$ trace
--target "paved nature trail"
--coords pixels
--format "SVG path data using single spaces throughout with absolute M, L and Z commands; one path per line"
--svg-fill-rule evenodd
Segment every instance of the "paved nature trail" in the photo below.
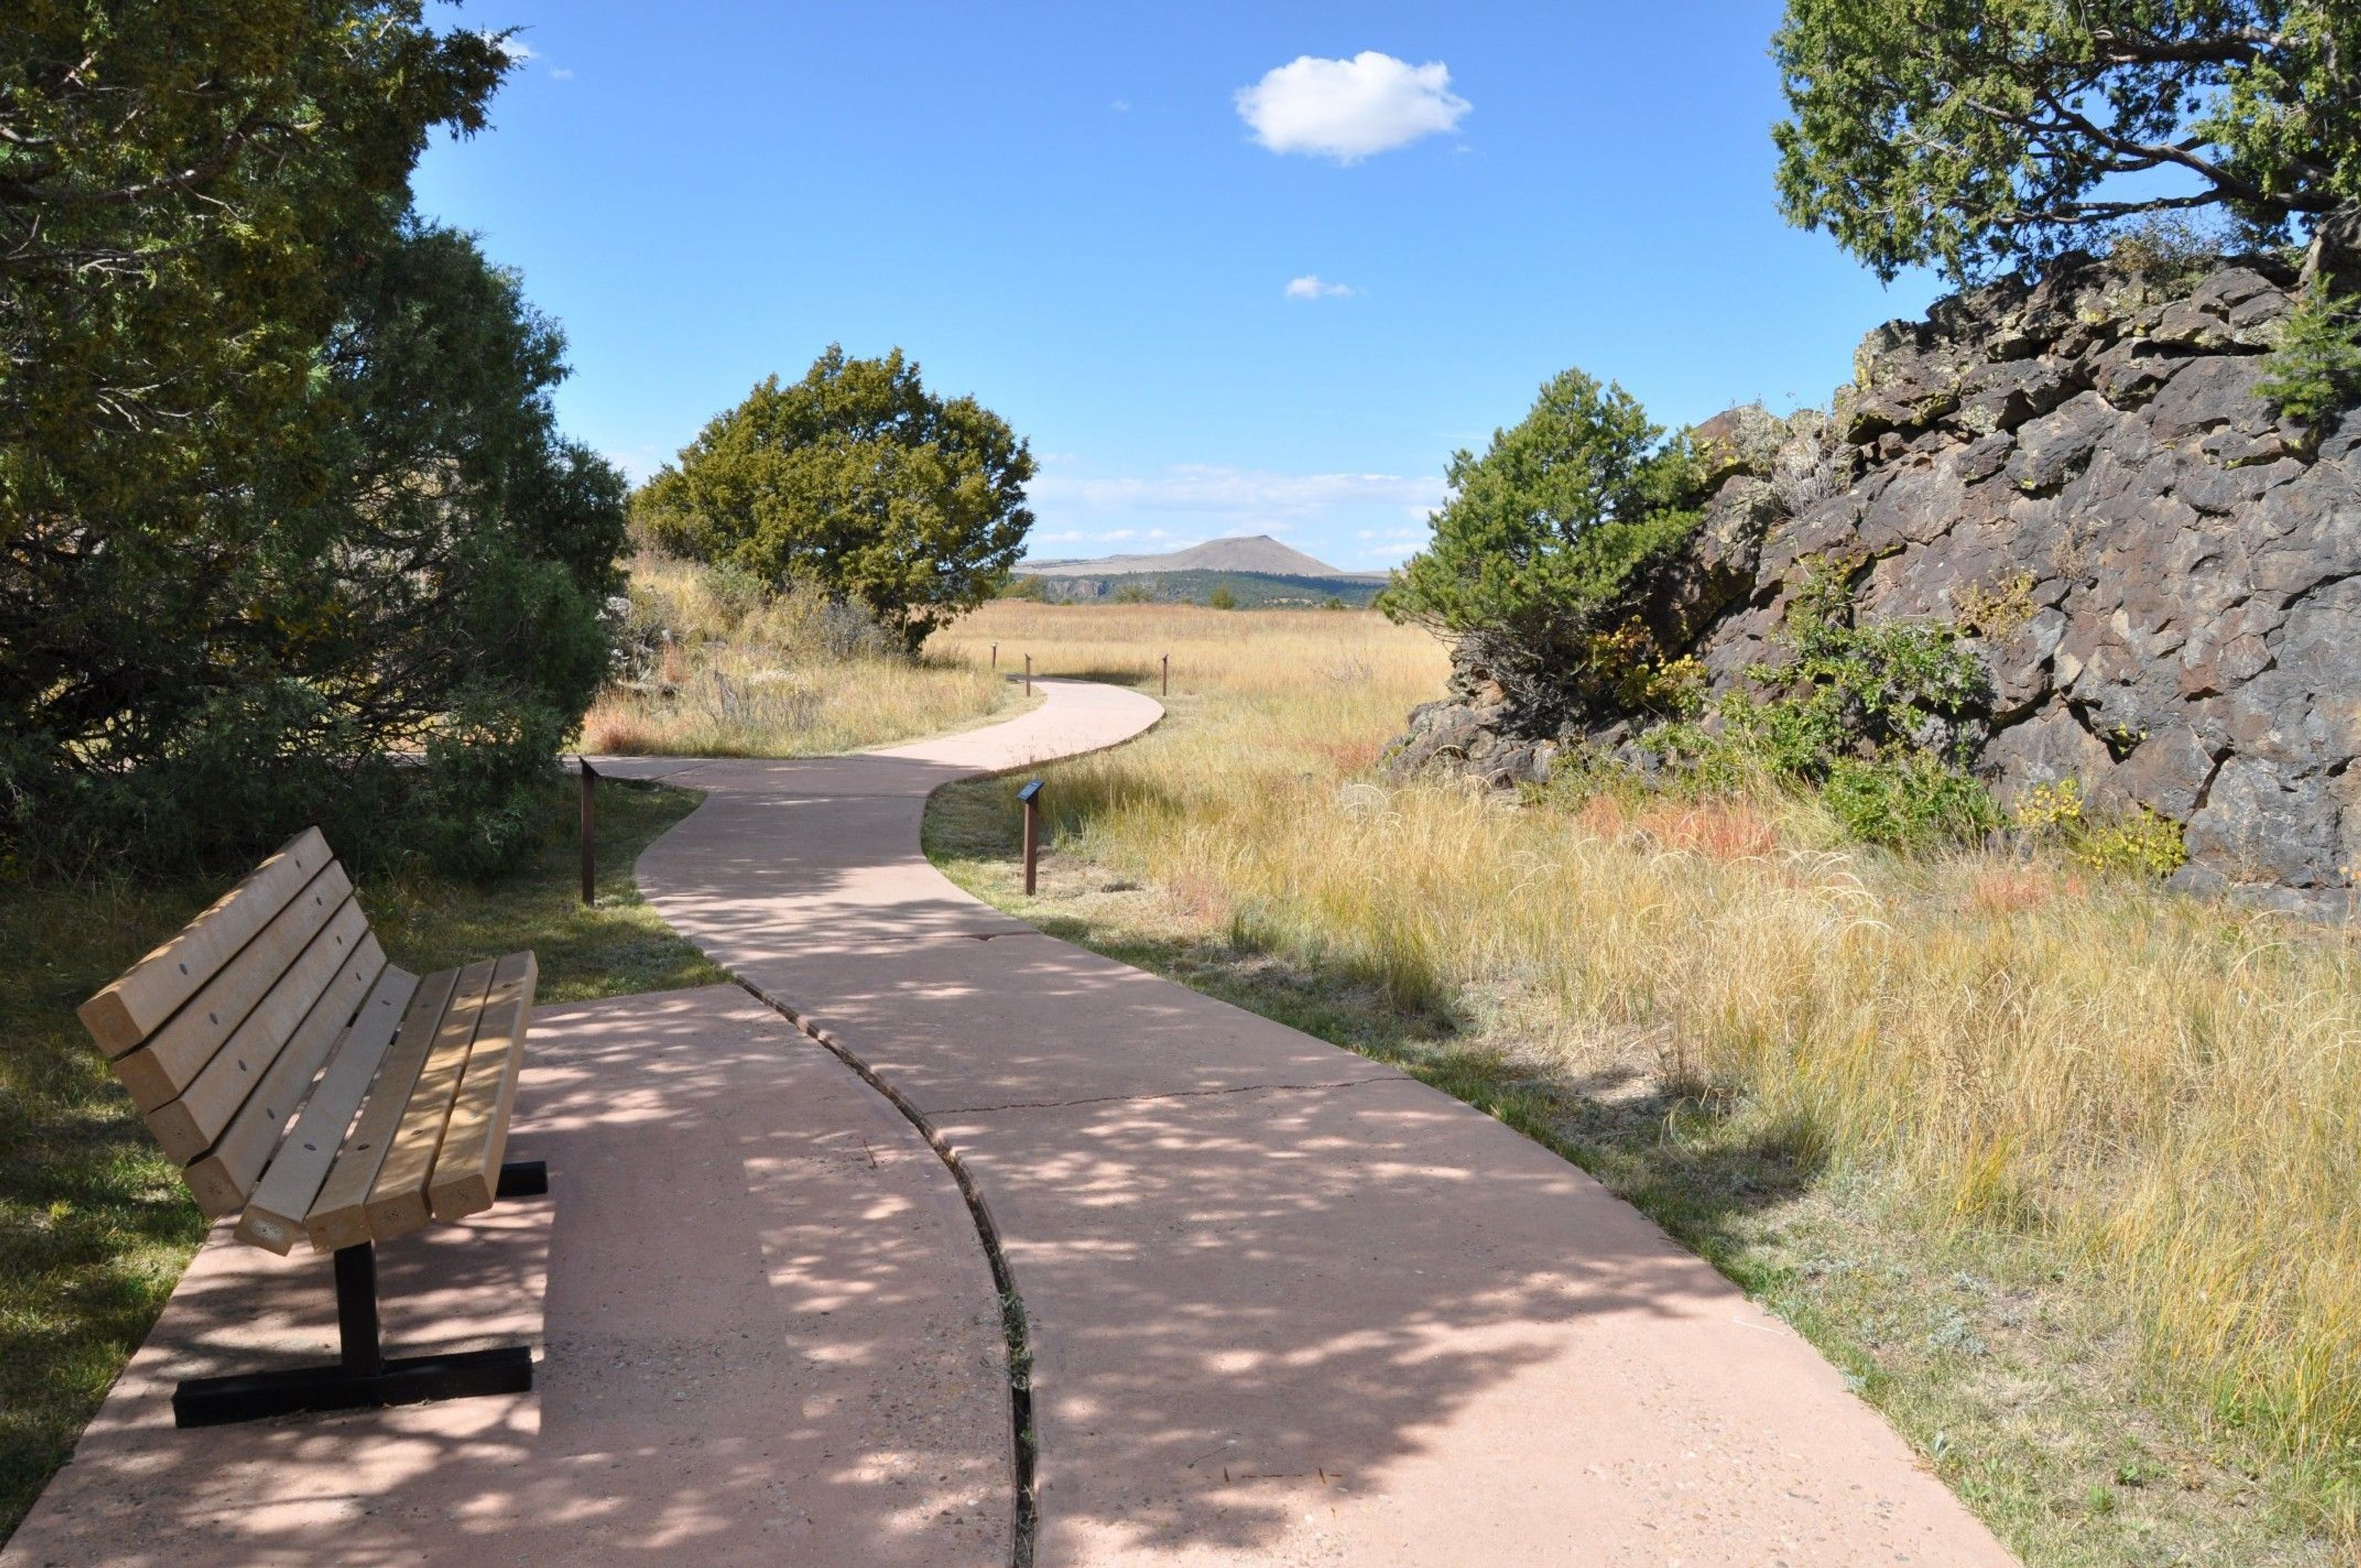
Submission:
M 653 763 L 633 769 L 708 792 L 706 804 L 642 855 L 639 881 L 669 923 L 874 1074 L 957 1155 L 994 1223 L 1031 1330 L 1042 1568 L 1127 1564 L 2006 1564 L 2007 1554 L 1806 1343 L 1592 1179 L 1505 1126 L 1385 1066 L 1047 937 L 967 896 L 927 864 L 917 846 L 925 798 L 946 781 L 1118 742 L 1155 722 L 1157 704 L 1110 686 L 1045 681 L 1046 704 L 1015 721 L 892 751 L 818 762 Z
M 894 751 L 799 762 L 613 761 L 601 768 L 700 788 L 707 801 L 641 858 L 639 882 L 670 923 L 882 1085 L 901 1109 L 772 1007 L 730 986 L 537 1009 L 511 1153 L 549 1161 L 552 1193 L 381 1247 L 388 1345 L 397 1354 L 533 1339 L 544 1353 L 532 1394 L 181 1432 L 170 1426 L 169 1388 L 181 1376 L 333 1358 L 335 1322 L 324 1261 L 234 1247 L 217 1227 L 75 1453 L 6 1548 L 0 1565 L 652 1563 L 1002 1568 L 1020 1533 L 999 1295 L 977 1210 L 988 1216 L 1030 1330 L 1040 1568 L 1135 1565 L 2008 1564 L 2008 1556 L 1805 1343 L 1588 1178 L 1508 1128 L 1388 1068 L 1040 934 L 960 893 L 918 851 L 925 798 L 947 781 L 1120 742 L 1156 721 L 1156 703 L 1107 685 L 1043 681 L 1044 705 L 1010 722 Z

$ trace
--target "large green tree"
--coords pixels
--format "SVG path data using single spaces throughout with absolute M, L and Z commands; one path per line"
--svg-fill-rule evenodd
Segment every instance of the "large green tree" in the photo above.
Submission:
M 521 796 L 590 696 L 603 659 L 598 614 L 620 542 L 622 484 L 611 469 L 555 436 L 546 394 L 562 371 L 557 335 L 466 239 L 409 221 L 409 173 L 432 131 L 477 129 L 508 63 L 495 38 L 427 27 L 417 0 L 197 0 L 118 5 L 25 0 L 0 27 L 0 849 L 23 861 L 99 854 L 139 865 L 238 858 L 304 819 L 324 820 L 359 854 L 427 843 L 465 862 L 489 866 L 521 845 Z
M 1613 630 L 1631 610 L 1630 594 L 1642 569 L 1679 546 L 1698 524 L 1704 471 L 1686 433 L 1668 434 L 1625 389 L 1570 368 L 1545 384 L 1521 422 L 1496 433 L 1483 456 L 1459 450 L 1447 466 L 1451 495 L 1431 520 L 1433 539 L 1399 571 L 1378 601 L 1389 616 L 1426 625 L 1453 639 L 1539 717 L 1576 696 L 1591 672 L 1599 633 Z
M 1826 230 L 1889 280 L 1908 265 L 1932 264 L 1963 283 L 2011 264 L 2040 263 L 2134 214 L 2214 208 L 2257 243 L 2325 232 L 2349 250 L 2361 192 L 2361 6 L 2351 0 L 1790 0 L 1773 47 L 1793 115 L 1775 128 L 1782 206 L 1792 222 Z
M 1020 555 L 1032 521 L 1023 488 L 1036 471 L 1027 444 L 971 396 L 946 400 L 926 389 L 917 367 L 896 349 L 882 359 L 851 358 L 832 345 L 797 382 L 765 379 L 740 405 L 712 420 L 678 458 L 654 474 L 633 498 L 633 521 L 645 535 L 674 553 L 735 565 L 777 584 L 801 579 L 864 607 L 916 652 L 931 630 L 988 598 Z

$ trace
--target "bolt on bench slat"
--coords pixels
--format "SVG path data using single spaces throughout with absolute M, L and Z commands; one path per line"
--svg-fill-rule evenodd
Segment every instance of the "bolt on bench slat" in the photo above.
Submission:
M 116 1057 L 137 1046 L 160 1026 L 244 948 L 332 859 L 324 837 L 315 827 L 293 837 L 233 889 L 123 975 L 81 1005 L 79 1014 L 87 1030 L 109 1057 Z
M 340 865 L 331 861 L 201 991 L 143 1044 L 117 1059 L 115 1071 L 144 1115 L 178 1097 L 194 1080 L 257 1004 L 352 894 L 351 883 Z
M 284 1255 L 305 1234 L 304 1221 L 333 1166 L 357 1110 L 421 985 L 419 979 L 396 966 L 385 966 L 354 1022 L 335 1041 L 326 1069 L 246 1204 L 236 1234 L 239 1240 Z M 236 1136 L 236 1128 L 223 1146 L 226 1149 Z
M 247 1201 L 329 1054 L 367 1005 L 389 966 L 375 934 L 366 934 L 350 959 L 341 969 L 207 1152 L 182 1172 L 209 1219 L 233 1212 Z
M 332 1252 L 369 1240 L 365 1207 L 463 971 L 446 970 L 421 981 L 395 1037 L 379 1068 L 358 1120 L 336 1154 L 335 1163 L 303 1222 L 315 1251 Z
M 146 1121 L 174 1162 L 185 1164 L 203 1155 L 243 1104 L 284 1047 L 369 934 L 367 918 L 349 896 L 178 1098 L 148 1113 Z

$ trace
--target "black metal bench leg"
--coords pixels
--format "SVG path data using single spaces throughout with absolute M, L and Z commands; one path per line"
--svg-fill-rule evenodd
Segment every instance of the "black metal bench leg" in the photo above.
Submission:
M 373 1245 L 363 1243 L 333 1255 L 342 1360 L 335 1365 L 192 1379 L 179 1384 L 172 1398 L 176 1424 L 183 1428 L 225 1424 L 303 1411 L 335 1410 L 527 1391 L 533 1387 L 533 1363 L 527 1346 L 508 1346 L 469 1353 L 388 1359 L 381 1351 Z M 546 1167 L 538 1160 L 504 1164 L 497 1193 L 503 1198 L 539 1195 L 547 1192 Z
M 549 1190 L 546 1163 L 541 1160 L 507 1161 L 501 1167 L 496 1190 L 496 1199 L 506 1199 L 545 1195 Z

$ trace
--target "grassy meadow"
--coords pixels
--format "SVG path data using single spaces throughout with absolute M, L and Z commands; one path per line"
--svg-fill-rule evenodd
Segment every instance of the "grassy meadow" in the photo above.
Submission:
M 1228 613 L 1182 607 L 1047 607 L 999 602 L 936 640 L 944 652 L 1034 653 L 1036 671 L 1155 685 L 1158 655 L 1173 654 L 1171 718 L 1132 745 L 1047 769 L 1051 846 L 1039 898 L 1017 892 L 1007 782 L 963 785 L 937 797 L 928 849 L 966 885 L 1049 929 L 1411 1069 L 1578 1159 L 1811 1336 L 2030 1563 L 2350 1563 L 2361 1530 L 2361 944 L 2353 934 L 2168 896 L 2149 885 L 1992 850 L 1908 861 L 1850 845 L 1814 804 L 1773 796 L 1721 802 L 1607 795 L 1514 805 L 1452 786 L 1390 786 L 1367 770 L 1412 703 L 1440 694 L 1445 659 L 1429 639 L 1362 612 Z
M 159 1311 L 206 1228 L 200 1212 L 79 1023 L 74 1007 L 220 894 L 221 882 L 9 886 L 0 909 L 0 1541 L 15 1529 Z M 532 864 L 511 877 L 483 885 L 412 871 L 361 877 L 358 894 L 393 960 L 420 972 L 492 954 L 533 948 L 542 963 L 538 997 L 550 1003 L 722 981 L 728 978 L 660 921 L 640 897 L 631 874 L 639 850 L 698 803 L 694 792 L 613 780 L 599 786 L 598 905 L 580 905 L 573 784 L 552 786 L 542 847 Z
M 746 575 L 649 554 L 632 561 L 624 637 L 626 668 L 600 695 L 582 723 L 581 748 L 593 752 L 725 756 L 793 756 L 829 754 L 961 728 L 992 718 L 1022 698 L 987 671 L 951 658 L 904 658 L 866 619 L 807 588 L 774 595 Z

